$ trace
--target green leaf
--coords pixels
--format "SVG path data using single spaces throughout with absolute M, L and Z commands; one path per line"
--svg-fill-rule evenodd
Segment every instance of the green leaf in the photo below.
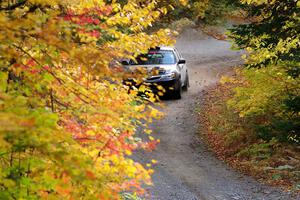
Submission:
M 8 73 L 4 72 L 1 72 L 0 70 L 0 92 L 5 92 L 7 88 Z

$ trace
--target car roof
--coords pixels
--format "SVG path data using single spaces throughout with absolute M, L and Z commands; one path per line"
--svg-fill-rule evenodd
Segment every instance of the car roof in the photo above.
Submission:
M 160 46 L 160 48 L 159 46 L 160 50 L 174 50 L 174 47 L 168 46 Z

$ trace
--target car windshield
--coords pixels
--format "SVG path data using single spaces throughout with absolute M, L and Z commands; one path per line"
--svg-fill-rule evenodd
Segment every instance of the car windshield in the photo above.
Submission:
M 150 50 L 147 54 L 143 54 L 138 56 L 136 59 L 136 61 L 131 60 L 130 63 L 132 65 L 144 65 L 163 64 L 175 64 L 176 62 L 175 56 L 173 51 L 169 50 Z

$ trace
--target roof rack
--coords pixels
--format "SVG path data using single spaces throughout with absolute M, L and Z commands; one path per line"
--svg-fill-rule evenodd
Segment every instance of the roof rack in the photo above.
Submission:
M 154 48 L 152 47 L 151 46 L 150 50 L 160 50 L 162 48 L 158 46 Z

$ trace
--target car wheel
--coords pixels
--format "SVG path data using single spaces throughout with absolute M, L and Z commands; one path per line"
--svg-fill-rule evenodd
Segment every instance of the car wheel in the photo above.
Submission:
M 185 83 L 183 87 L 183 89 L 184 91 L 188 91 L 189 83 L 189 78 L 188 74 L 186 74 Z
M 175 99 L 181 99 L 182 94 L 182 90 L 181 81 L 178 81 L 178 87 L 175 91 L 174 89 L 174 95 L 173 95 Z

